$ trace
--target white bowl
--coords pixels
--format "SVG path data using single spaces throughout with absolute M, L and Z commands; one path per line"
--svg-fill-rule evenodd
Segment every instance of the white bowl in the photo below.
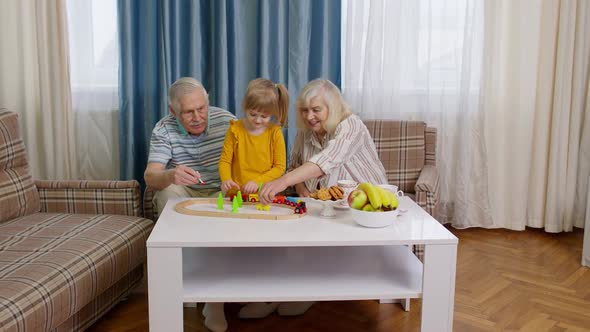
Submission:
M 398 215 L 398 209 L 390 211 L 380 212 L 369 212 L 355 209 L 351 208 L 350 212 L 354 221 L 360 225 L 367 227 L 374 227 L 372 228 L 384 227 L 392 225 Z

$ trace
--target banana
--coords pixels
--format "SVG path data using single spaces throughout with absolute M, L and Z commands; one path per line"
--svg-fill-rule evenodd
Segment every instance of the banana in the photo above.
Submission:
M 399 204 L 398 198 L 396 194 L 394 194 L 391 192 L 390 192 L 392 196 L 392 200 L 391 207 L 392 210 L 397 208 Z
M 381 197 L 382 205 L 383 208 L 389 209 L 391 205 L 391 196 L 387 193 L 391 193 L 391 192 L 379 186 L 374 186 L 379 193 Z
M 370 204 L 366 204 L 362 209 L 362 211 L 371 212 L 377 211 L 372 207 L 372 205 Z
M 362 182 L 358 187 L 358 189 L 363 190 L 367 195 L 369 199 L 369 202 L 371 205 L 375 210 L 379 209 L 382 205 L 382 201 L 380 192 L 375 188 L 377 187 L 367 182 Z

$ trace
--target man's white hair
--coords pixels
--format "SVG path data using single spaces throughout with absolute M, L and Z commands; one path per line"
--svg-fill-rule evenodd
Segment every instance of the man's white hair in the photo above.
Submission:
M 201 88 L 208 101 L 208 94 L 202 83 L 195 79 L 191 77 L 181 77 L 172 84 L 169 89 L 168 93 L 169 103 L 172 108 L 176 111 L 178 111 L 178 102 L 179 98 L 185 95 L 193 92 Z

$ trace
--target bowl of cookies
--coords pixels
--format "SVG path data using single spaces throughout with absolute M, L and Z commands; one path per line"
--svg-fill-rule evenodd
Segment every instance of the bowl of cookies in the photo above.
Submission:
M 332 217 L 336 215 L 334 207 L 339 206 L 347 206 L 346 202 L 346 198 L 344 194 L 344 190 L 338 186 L 332 186 L 328 188 L 321 188 L 311 193 L 308 201 L 315 203 L 321 204 L 323 208 L 320 213 L 320 216 L 325 217 Z

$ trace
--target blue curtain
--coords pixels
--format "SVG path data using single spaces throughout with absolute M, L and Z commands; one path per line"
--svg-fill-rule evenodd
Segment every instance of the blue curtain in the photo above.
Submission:
M 310 0 L 256 0 L 194 1 L 118 0 L 118 13 L 120 40 L 120 144 L 121 178 L 126 179 L 138 179 L 143 185 L 143 173 L 146 167 L 151 131 L 156 122 L 167 113 L 167 89 L 178 77 L 191 76 L 201 80 L 210 94 L 210 104 L 224 108 L 240 117 L 240 104 L 246 87 L 251 78 L 264 77 L 287 85 L 293 106 L 299 90 L 310 80 L 320 77 L 329 79 L 339 86 L 341 69 L 340 52 L 340 34 L 341 0 L 314 1 Z M 294 110 L 291 106 L 287 136 L 289 147 L 296 132 Z

